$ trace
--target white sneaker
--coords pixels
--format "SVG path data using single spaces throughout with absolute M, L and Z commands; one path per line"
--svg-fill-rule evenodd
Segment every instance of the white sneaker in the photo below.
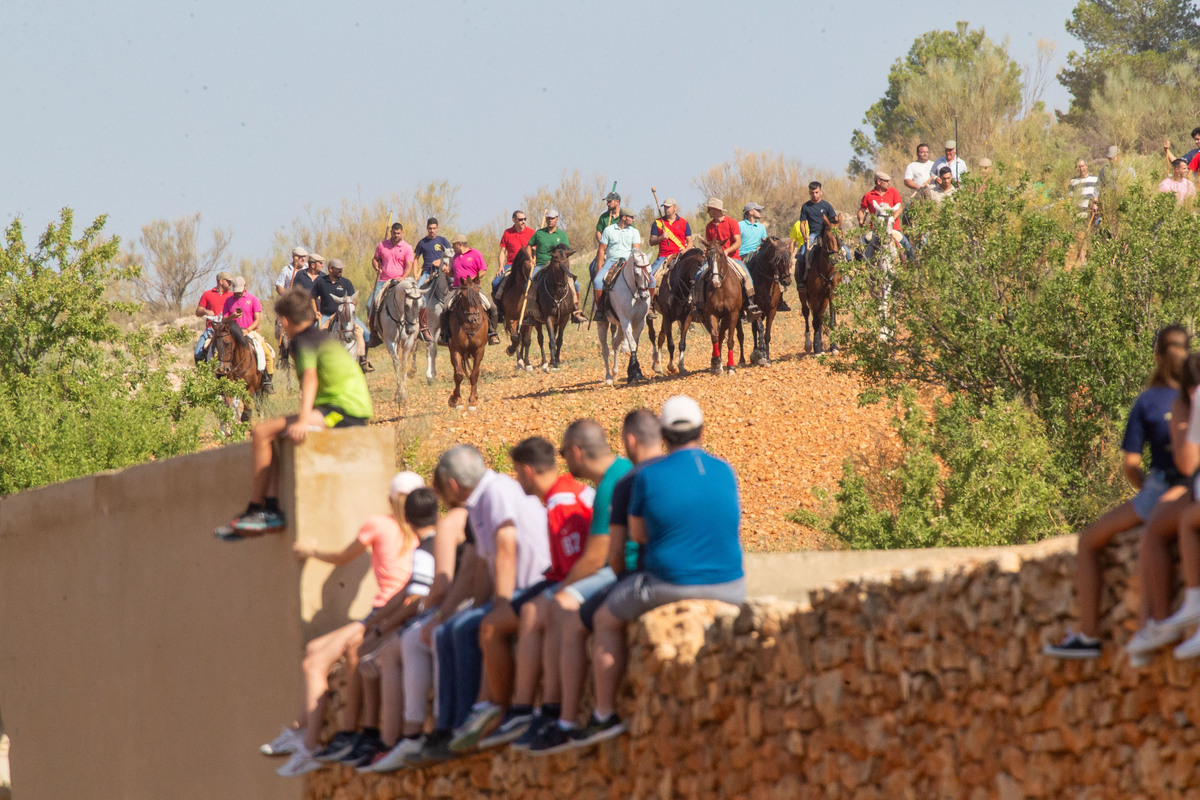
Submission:
M 1133 636 L 1125 646 L 1126 651 L 1131 654 L 1146 654 L 1179 640 L 1182 635 L 1181 629 L 1175 626 L 1148 620 L 1142 629 Z
M 1168 617 L 1159 624 L 1162 626 L 1167 626 L 1177 628 L 1183 628 L 1195 624 L 1200 623 L 1200 607 L 1191 607 L 1186 603 L 1173 614 Z
M 303 731 L 295 729 L 284 727 L 279 735 L 271 742 L 260 746 L 260 753 L 266 756 L 280 756 L 294 753 L 303 740 Z
M 1194 635 L 1177 646 L 1174 650 L 1174 657 L 1180 660 L 1193 658 L 1200 655 L 1200 631 L 1197 631 Z
M 315 759 L 312 754 L 300 743 L 287 762 L 277 770 L 277 775 L 284 777 L 296 777 L 324 768 L 325 764 Z
M 370 766 L 373 771 L 379 773 L 394 771 L 409 766 L 409 758 L 421 753 L 424 743 L 424 736 L 419 736 L 415 738 L 403 738 L 381 759 Z

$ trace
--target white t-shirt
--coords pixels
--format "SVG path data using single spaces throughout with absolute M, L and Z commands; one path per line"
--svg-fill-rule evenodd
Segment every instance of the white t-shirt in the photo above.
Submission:
M 465 503 L 469 520 L 475 535 L 477 553 L 486 559 L 494 575 L 496 549 L 495 540 L 496 531 L 506 523 L 512 523 L 516 531 L 516 590 L 524 589 L 542 580 L 543 574 L 551 565 L 547 516 L 545 508 L 537 497 L 526 495 L 516 479 L 488 469 Z
M 920 187 L 928 183 L 931 176 L 934 164 L 933 160 L 928 160 L 924 162 L 916 161 L 909 163 L 905 171 L 904 176 L 905 181 L 913 181 Z
M 619 225 L 614 223 L 606 228 L 602 234 L 600 244 L 607 245 L 606 260 L 626 258 L 631 256 L 634 244 L 641 244 L 640 234 L 636 227 L 631 225 L 623 230 Z

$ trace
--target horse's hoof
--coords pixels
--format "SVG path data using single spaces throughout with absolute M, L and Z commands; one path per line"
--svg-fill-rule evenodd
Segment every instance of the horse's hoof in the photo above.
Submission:
M 664 373 L 662 366 L 659 364 L 655 364 L 651 367 L 655 374 L 659 375 L 663 375 Z
M 727 375 L 735 375 L 737 371 L 734 366 L 728 366 L 726 372 Z
M 534 368 L 532 364 L 528 364 L 523 368 L 528 372 L 532 372 Z
M 511 356 L 515 354 L 516 350 L 516 346 L 510 346 L 505 349 L 506 355 Z
M 470 406 L 467 406 L 467 410 L 473 412 L 478 410 L 477 406 L 472 405 L 468 405 Z
M 435 382 L 433 381 L 435 380 L 433 376 L 426 376 L 427 384 L 431 385 Z
M 614 382 L 612 378 L 606 378 L 605 381 L 605 385 L 607 386 L 611 386 L 615 383 Z
M 666 370 L 666 374 L 670 375 L 677 374 L 679 371 L 677 367 L 673 364 L 668 364 Z

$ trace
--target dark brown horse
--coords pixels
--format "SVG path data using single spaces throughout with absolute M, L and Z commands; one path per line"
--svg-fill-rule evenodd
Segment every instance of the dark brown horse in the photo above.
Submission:
M 502 297 L 501 310 L 511 342 L 505 351 L 508 356 L 517 355 L 517 367 L 532 370 L 529 355 L 533 330 L 536 330 L 543 369 L 547 366 L 541 321 L 536 319 L 536 301 L 535 290 L 529 280 L 534 264 L 528 252 L 523 248 L 514 259 Z M 521 323 L 521 312 L 523 303 L 525 307 L 524 319 Z
M 742 281 L 723 249 L 721 241 L 708 242 L 705 252 L 708 270 L 702 277 L 704 284 L 704 310 L 702 322 L 710 335 L 712 343 L 711 370 L 718 375 L 721 371 L 721 353 L 722 339 L 726 342 L 727 355 L 726 372 L 731 374 L 735 373 L 733 351 L 734 337 L 742 307 Z M 685 344 L 686 330 L 681 338 L 681 361 Z
M 488 338 L 487 314 L 483 304 L 478 280 L 464 280 L 454 301 L 447 311 L 450 343 L 450 358 L 454 374 L 455 387 L 448 404 L 454 409 L 461 406 L 461 384 L 470 368 L 470 393 L 467 404 L 468 410 L 475 410 L 478 400 L 477 387 L 482 361 Z
M 704 263 L 704 250 L 694 247 L 678 254 L 665 270 L 655 298 L 655 304 L 661 316 L 661 328 L 656 335 L 653 321 L 647 320 L 650 340 L 655 345 L 656 353 L 662 349 L 665 341 L 668 352 L 667 374 L 684 373 L 683 356 L 686 345 L 685 335 L 692 311 L 691 294 L 697 272 Z M 675 364 L 675 345 L 672 327 L 679 324 L 680 357 L 678 370 Z
M 754 346 L 750 360 L 752 364 L 764 365 L 771 363 L 770 347 L 773 322 L 783 296 L 783 289 L 792 284 L 791 258 L 787 248 L 778 237 L 769 237 L 764 240 L 748 264 L 755 291 L 754 301 L 763 313 L 763 318 L 751 324 L 754 338 Z
M 571 319 L 574 306 L 572 299 L 571 283 L 574 279 L 569 269 L 569 258 L 577 252 L 560 243 L 553 248 L 550 262 L 534 277 L 532 297 L 526 310 L 527 319 L 532 316 L 539 324 L 545 324 L 550 351 L 549 365 L 543 364 L 543 370 L 560 368 L 561 351 L 565 330 Z
M 231 381 L 243 383 L 256 404 L 261 400 L 262 378 L 257 368 L 257 359 L 254 347 L 236 321 L 229 319 L 213 323 L 212 336 L 213 359 L 217 362 L 215 369 L 217 375 Z M 234 411 L 234 415 L 244 422 L 250 420 L 250 409 L 243 407 L 239 397 L 227 397 L 226 402 Z
M 822 336 L 824 311 L 828 309 L 830 326 L 836 329 L 836 315 L 833 304 L 833 295 L 838 279 L 837 263 L 841 256 L 841 244 L 838 234 L 842 218 L 839 214 L 833 221 L 825 216 L 823 229 L 818 241 L 813 247 L 811 266 L 802 287 L 797 281 L 805 324 L 805 350 L 818 354 L 823 352 Z M 801 260 L 797 267 L 797 278 L 803 272 L 803 264 Z M 837 351 L 836 341 L 831 333 L 832 351 Z M 809 324 L 810 310 L 812 317 L 812 329 L 811 338 Z

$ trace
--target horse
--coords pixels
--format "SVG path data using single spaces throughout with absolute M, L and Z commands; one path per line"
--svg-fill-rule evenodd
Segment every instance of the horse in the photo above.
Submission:
M 390 281 L 378 295 L 377 322 L 382 341 L 390 354 L 396 374 L 396 387 L 394 399 L 398 406 L 406 405 L 408 395 L 406 385 L 409 362 L 414 356 L 418 340 L 421 292 L 414 279 L 408 278 L 401 281 Z
M 661 319 L 661 327 L 656 337 L 653 321 L 648 321 L 650 340 L 655 344 L 656 359 L 665 342 L 668 353 L 667 374 L 685 373 L 683 361 L 686 344 L 686 334 L 692 311 L 691 296 L 696 274 L 704 262 L 704 252 L 699 248 L 693 247 L 677 255 L 664 272 L 655 300 Z M 672 328 L 674 324 L 679 324 L 679 365 L 677 370 L 675 363 L 675 345 Z
M 776 237 L 767 237 L 746 265 L 751 275 L 755 291 L 754 300 L 765 316 L 751 325 L 754 338 L 754 346 L 750 360 L 752 364 L 766 365 L 771 363 L 770 347 L 773 322 L 783 297 L 783 289 L 791 285 L 792 279 L 790 255 L 780 239 Z
M 596 319 L 601 353 L 605 367 L 605 385 L 613 385 L 617 354 L 622 351 L 631 353 L 627 371 L 627 384 L 633 384 L 646 380 L 637 358 L 638 343 L 649 308 L 650 285 L 649 256 L 636 249 L 607 291 L 607 300 L 602 314 Z M 654 370 L 661 373 L 658 350 L 654 348 Z M 613 328 L 611 358 L 610 363 L 609 326 Z
M 257 367 L 257 356 L 253 345 L 237 322 L 231 319 L 213 322 L 211 344 L 216 362 L 215 375 L 230 381 L 243 383 L 257 406 L 261 399 L 262 377 Z M 250 409 L 243 406 L 241 399 L 236 397 L 226 397 L 226 404 L 233 409 L 234 417 L 243 422 L 248 422 L 250 418 Z
M 330 317 L 328 330 L 333 338 L 338 342 L 353 356 L 358 356 L 355 332 L 356 324 L 355 316 L 357 292 L 353 294 L 333 298 L 338 305 L 336 312 Z
M 512 341 L 505 351 L 508 356 L 517 355 L 517 369 L 533 370 L 529 358 L 532 330 L 536 329 L 541 359 L 541 365 L 544 370 L 547 364 L 541 322 L 531 315 L 531 307 L 535 306 L 534 291 L 529 279 L 534 266 L 532 258 L 526 250 L 522 249 L 513 260 L 512 266 L 502 298 L 501 309 L 505 319 L 505 327 Z M 523 303 L 525 307 L 525 316 L 521 321 L 521 313 Z
M 837 235 L 842 219 L 840 213 L 833 221 L 824 216 L 824 225 L 819 240 L 813 247 L 811 267 L 807 272 L 802 292 L 799 283 L 799 276 L 803 268 L 803 261 L 799 261 L 797 268 L 798 289 L 805 325 L 805 350 L 818 354 L 823 353 L 823 341 L 822 337 L 824 312 L 828 307 L 830 328 L 836 328 L 836 314 L 833 302 L 833 295 L 838 280 L 837 259 L 841 257 L 841 244 Z M 836 341 L 831 341 L 831 348 L 835 353 L 838 349 Z M 812 332 L 810 336 L 810 311 L 812 318 Z
M 537 321 L 545 324 L 550 352 L 550 362 L 542 366 L 543 371 L 556 370 L 561 367 L 561 351 L 565 330 L 571 319 L 574 306 L 572 301 L 571 286 L 573 279 L 569 269 L 569 258 L 577 252 L 560 243 L 553 248 L 550 261 L 534 279 L 533 297 L 526 311 L 527 317 L 532 313 Z
M 702 321 L 712 340 L 712 352 L 711 369 L 716 375 L 721 373 L 721 342 L 725 340 L 728 353 L 726 368 L 727 374 L 734 374 L 733 343 L 742 307 L 742 282 L 719 241 L 708 242 L 704 254 L 710 271 L 704 276 L 708 287 L 704 294 L 704 310 Z M 685 342 L 681 337 L 681 360 Z
M 438 351 L 441 316 L 446 311 L 443 307 L 444 300 L 451 290 L 451 283 L 449 275 L 437 270 L 425 287 L 421 290 L 425 297 L 425 303 L 427 314 L 427 329 L 432 332 L 430 340 L 426 345 L 427 363 L 426 378 L 428 383 L 432 384 L 436 376 L 436 360 Z
M 468 400 L 468 410 L 475 410 L 478 402 L 477 386 L 483 357 L 488 338 L 487 314 L 482 302 L 478 280 L 463 280 L 456 298 L 451 307 L 447 309 L 450 341 L 450 357 L 454 374 L 455 388 L 448 401 L 451 408 L 461 408 L 461 383 L 467 375 L 466 369 L 470 368 L 470 394 Z

